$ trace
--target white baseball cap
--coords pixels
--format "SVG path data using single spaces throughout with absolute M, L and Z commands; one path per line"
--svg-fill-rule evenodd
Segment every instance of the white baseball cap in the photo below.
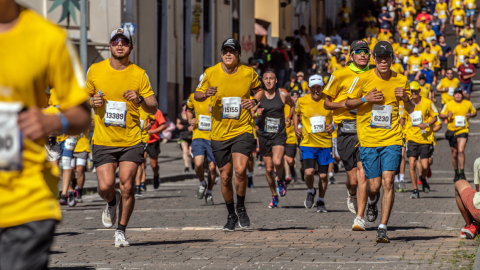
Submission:
M 412 54 L 415 53 L 419 54 L 418 53 L 418 48 L 416 47 L 415 46 L 412 50 Z
M 316 46 L 318 47 L 316 47 L 318 51 L 323 50 L 324 50 L 324 45 L 320 45 L 322 44 L 318 45 Z
M 316 74 L 309 77 L 309 82 L 308 87 L 313 87 L 311 86 L 317 85 L 324 86 L 324 82 L 322 76 Z
M 122 28 L 117 28 L 111 32 L 111 35 L 110 40 L 112 40 L 117 36 L 123 36 L 130 40 L 131 40 L 131 36 L 130 32 L 126 29 Z
M 337 53 L 341 51 L 339 48 L 335 48 L 334 51 L 335 52 Z

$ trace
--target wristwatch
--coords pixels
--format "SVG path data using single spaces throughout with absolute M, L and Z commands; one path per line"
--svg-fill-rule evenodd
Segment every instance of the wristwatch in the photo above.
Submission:
M 258 105 L 259 101 L 255 99 L 251 99 L 255 102 L 255 105 Z
M 139 96 L 140 102 L 136 103 L 138 104 L 142 104 L 140 103 L 144 102 L 144 98 L 141 96 Z

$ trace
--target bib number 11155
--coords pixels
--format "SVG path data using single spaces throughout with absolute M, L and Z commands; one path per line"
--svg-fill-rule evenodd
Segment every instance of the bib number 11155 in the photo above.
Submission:
M 22 163 L 23 141 L 20 129 L 17 124 L 18 118 L 18 114 L 23 107 L 23 103 L 0 102 L 0 170 L 13 171 L 18 171 L 22 169 Z

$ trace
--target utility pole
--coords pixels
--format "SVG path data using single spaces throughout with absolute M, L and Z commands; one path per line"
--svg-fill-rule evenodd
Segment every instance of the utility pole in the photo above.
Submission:
M 87 71 L 87 58 L 87 21 L 86 17 L 87 7 L 87 0 L 81 0 L 80 3 L 80 53 L 81 63 L 84 70 L 85 75 Z

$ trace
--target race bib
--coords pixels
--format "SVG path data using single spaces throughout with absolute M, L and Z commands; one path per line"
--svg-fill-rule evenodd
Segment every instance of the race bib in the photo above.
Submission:
M 433 50 L 432 53 L 436 56 L 437 56 L 437 52 Z
M 448 94 L 449 96 L 453 96 L 455 88 L 453 87 L 449 87 L 448 90 Z
M 144 128 L 144 124 L 145 120 L 140 120 L 140 125 L 142 131 Z
M 474 7 L 473 3 L 468 3 L 468 9 L 473 9 Z
M 198 124 L 198 130 L 205 131 L 211 131 L 211 126 L 212 128 L 211 121 L 211 116 L 204 115 L 200 115 L 199 117 Z
M 412 50 L 413 46 L 412 44 L 408 44 L 407 47 L 409 50 Z
M 415 111 L 411 113 L 410 116 L 412 124 L 412 126 L 418 126 L 423 123 L 422 112 L 420 111 Z
M 426 40 L 427 43 L 430 43 L 431 41 L 431 37 L 427 37 Z
M 410 12 L 406 11 L 408 12 L 405 12 L 405 16 L 406 18 L 410 17 Z
M 222 98 L 222 118 L 225 119 L 239 119 L 241 110 L 241 98 L 239 97 L 224 97 L 226 98 Z
M 446 12 L 445 14 L 445 10 L 442 10 L 439 12 L 440 16 L 445 16 Z
M 407 26 L 403 26 L 402 28 L 402 32 L 407 33 L 409 29 L 408 28 Z
M 459 62 L 463 64 L 464 62 L 464 55 L 460 55 L 459 58 Z
M 325 132 L 326 128 L 326 117 L 324 116 L 317 116 L 315 117 L 311 117 L 310 119 L 311 129 L 311 133 L 313 134 L 318 133 Z
M 403 59 L 403 63 L 405 64 L 409 63 L 408 62 L 409 57 L 408 56 L 404 56 Z
M 419 70 L 419 65 L 418 64 L 414 64 L 413 66 L 412 64 L 412 71 L 414 72 L 418 72 Z
M 126 126 L 126 112 L 127 114 L 126 102 L 121 102 L 111 101 L 107 100 L 106 103 L 104 122 L 106 126 L 117 126 L 125 128 Z
M 69 136 L 65 141 L 65 149 L 70 151 L 74 151 L 75 148 L 77 144 L 78 140 L 79 139 L 75 136 Z
M 23 107 L 23 103 L 17 102 L 13 103 L 9 102 L 0 102 L 0 170 L 13 171 L 18 171 L 22 169 L 22 162 L 23 140 L 21 132 L 17 122 L 18 120 L 18 114 Z
M 280 125 L 280 119 L 278 118 L 274 118 L 266 117 L 265 120 L 264 131 L 270 133 L 278 133 Z
M 455 116 L 455 127 L 465 127 L 465 116 Z
M 391 129 L 392 117 L 392 105 L 382 105 L 374 104 L 372 109 L 371 118 L 371 122 L 370 126 L 373 128 Z
M 428 61 L 429 69 L 432 69 L 432 64 L 433 63 L 429 62 Z
M 455 4 L 456 2 L 456 6 L 461 6 L 461 1 L 456 1 Z
M 344 15 L 343 15 L 346 20 L 349 16 L 349 14 L 348 13 L 344 13 Z
M 455 19 L 458 23 L 459 22 L 462 20 L 462 16 L 457 15 L 456 17 L 455 15 Z

